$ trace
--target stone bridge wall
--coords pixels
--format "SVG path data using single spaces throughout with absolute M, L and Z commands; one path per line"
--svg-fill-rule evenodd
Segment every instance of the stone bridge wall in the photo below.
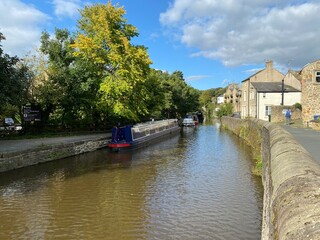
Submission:
M 258 133 L 260 139 L 263 170 L 262 180 L 264 187 L 263 218 L 261 239 L 265 240 L 282 239 L 320 239 L 320 165 L 316 163 L 305 149 L 286 131 L 279 126 L 256 119 L 248 120 L 226 117 L 222 117 L 222 125 L 226 127 L 247 141 L 251 145 L 257 147 L 255 142 L 257 137 L 251 136 Z M 255 130 L 254 134 L 251 131 Z
M 71 143 L 67 143 L 50 146 L 45 146 L 34 149 L 17 152 L 11 153 L 2 153 L 0 156 L 0 172 L 3 172 L 15 169 L 33 165 L 40 163 L 51 161 L 64 158 L 71 156 L 77 155 L 83 153 L 93 151 L 101 148 L 106 147 L 109 140 L 104 137 L 103 138 L 95 139 L 91 140 L 81 141 Z

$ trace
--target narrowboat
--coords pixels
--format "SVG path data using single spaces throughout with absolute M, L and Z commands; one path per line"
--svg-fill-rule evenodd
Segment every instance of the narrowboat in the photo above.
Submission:
M 184 118 L 182 122 L 182 126 L 189 127 L 194 127 L 195 125 L 195 123 L 193 119 L 188 117 Z
M 135 125 L 129 125 L 121 127 L 114 127 L 112 130 L 112 140 L 108 143 L 108 147 L 114 151 L 118 151 L 121 149 L 133 149 L 145 146 L 152 142 L 157 140 L 165 136 L 173 134 L 179 132 L 180 128 L 176 119 L 167 119 L 169 120 L 152 121 L 144 123 L 140 123 Z
M 193 115 L 188 115 L 184 118 L 182 122 L 182 126 L 190 127 L 191 125 L 191 127 L 198 126 L 199 122 L 198 116 L 195 114 Z

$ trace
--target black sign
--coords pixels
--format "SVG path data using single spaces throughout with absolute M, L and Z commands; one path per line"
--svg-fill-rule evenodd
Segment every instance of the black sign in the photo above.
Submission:
M 24 121 L 28 122 L 33 121 L 41 121 L 41 115 L 40 110 L 36 109 L 31 108 L 33 107 L 26 107 L 26 105 L 23 109 L 23 111 Z

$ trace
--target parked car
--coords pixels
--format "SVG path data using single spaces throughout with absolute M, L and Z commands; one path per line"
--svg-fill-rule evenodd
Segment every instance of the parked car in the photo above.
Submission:
M 3 137 L 5 136 L 14 134 L 19 133 L 22 131 L 22 126 L 20 124 L 16 124 L 13 119 L 13 118 L 8 117 L 6 118 L 5 118 L 0 126 L 0 136 Z
M 241 112 L 236 112 L 232 113 L 231 117 L 237 118 L 241 118 Z

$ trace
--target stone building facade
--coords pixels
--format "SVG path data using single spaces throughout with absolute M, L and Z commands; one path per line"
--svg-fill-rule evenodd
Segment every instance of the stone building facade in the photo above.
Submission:
M 240 107 L 241 91 L 238 85 L 239 84 L 229 84 L 226 89 L 226 93 L 224 95 L 224 102 L 227 103 L 231 103 L 233 107 L 233 112 L 240 112 Z
M 315 115 L 320 115 L 320 60 L 307 64 L 300 72 L 301 80 L 301 88 L 302 94 L 301 98 L 302 110 L 302 119 L 304 123 L 308 122 L 313 119 Z
M 265 69 L 263 69 L 252 75 L 246 79 L 242 81 L 241 92 L 240 109 L 242 118 L 251 117 L 257 118 L 258 114 L 258 110 L 257 99 L 256 100 L 257 95 L 257 91 L 252 84 L 254 82 L 277 82 L 281 83 L 282 79 L 284 78 L 284 74 L 283 74 L 279 71 L 273 68 L 273 61 L 266 61 L 266 65 Z
M 288 85 L 300 91 L 301 91 L 301 76 L 299 72 L 300 71 L 295 71 L 289 70 L 285 76 L 283 80 L 284 80 L 284 84 Z

